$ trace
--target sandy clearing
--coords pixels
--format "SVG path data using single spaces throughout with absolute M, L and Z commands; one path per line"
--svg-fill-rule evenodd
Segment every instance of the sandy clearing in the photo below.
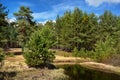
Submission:
M 56 55 L 56 57 L 53 63 L 55 65 L 62 65 L 67 64 L 71 65 L 75 64 L 79 64 L 84 67 L 88 68 L 102 71 L 107 72 L 116 73 L 120 75 L 120 67 L 118 66 L 114 66 L 101 63 L 93 62 L 88 58 L 89 59 L 80 58 L 76 57 L 78 58 L 74 57 L 68 57 L 60 56 Z M 15 63 L 16 65 L 20 63 L 24 68 L 24 64 L 26 66 L 24 61 L 25 61 L 24 57 L 21 55 L 16 55 L 18 56 L 11 57 L 7 57 L 5 61 L 7 61 L 9 63 L 9 64 L 5 63 L 7 64 L 5 65 L 9 65 L 11 63 L 13 63 L 13 64 L 12 67 Z
M 120 74 L 120 66 L 114 66 L 101 63 L 93 62 L 90 58 L 86 58 L 74 57 L 67 57 L 56 55 L 55 54 L 56 57 L 53 63 L 53 64 L 58 65 L 71 64 L 71 65 L 74 64 L 79 64 L 84 67 L 91 68 L 97 70 L 108 72 L 114 72 Z M 18 65 L 20 63 L 24 68 L 24 64 L 26 67 L 25 62 L 25 60 L 23 56 L 21 55 L 16 55 L 13 57 L 6 57 L 6 60 L 5 61 L 9 63 L 9 64 L 5 64 L 8 65 L 9 65 L 11 63 L 13 63 L 12 67 L 13 66 L 14 66 L 15 63 L 17 67 L 17 63 Z M 13 52 L 21 52 L 22 49 L 18 48 L 12 48 L 7 51 L 10 52 L 10 51 Z

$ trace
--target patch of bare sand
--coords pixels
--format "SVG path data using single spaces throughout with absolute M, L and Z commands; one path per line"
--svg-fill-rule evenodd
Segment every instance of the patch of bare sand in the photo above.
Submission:
M 79 64 L 81 65 L 81 66 L 93 69 L 106 72 L 112 73 L 116 73 L 120 75 L 120 67 L 118 66 L 107 65 L 102 63 L 92 62 L 84 62 Z
M 86 58 L 74 57 L 67 57 L 55 55 L 56 57 L 54 61 L 54 63 L 58 63 L 63 62 L 63 63 L 66 62 L 79 62 L 77 63 L 81 62 L 92 61 L 90 58 Z
M 22 53 L 22 48 L 10 48 L 6 50 L 5 51 L 5 52 L 10 53 Z

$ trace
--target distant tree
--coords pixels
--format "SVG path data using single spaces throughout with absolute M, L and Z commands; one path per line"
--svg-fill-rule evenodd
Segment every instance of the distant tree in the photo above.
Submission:
M 100 28 L 99 29 L 100 32 L 98 33 L 102 32 L 101 37 L 102 39 L 102 37 L 105 38 L 107 37 L 105 36 L 112 35 L 110 36 L 114 35 L 114 31 L 115 32 L 117 28 L 116 29 L 117 23 L 117 16 L 113 15 L 111 12 L 106 10 L 104 13 L 105 14 L 102 14 L 99 18 L 99 22 L 100 20 L 99 24 Z
M 41 23 L 37 23 L 39 24 L 36 24 L 36 30 L 40 30 L 45 26 Z
M 84 50 L 92 51 L 90 50 L 94 50 L 94 46 L 97 40 L 97 37 L 98 33 L 97 35 L 98 29 L 98 19 L 96 15 L 92 13 L 93 14 L 90 14 L 84 13 L 83 16 L 81 28 L 80 33 L 81 31 L 80 35 L 81 33 L 82 42 L 83 40 L 82 44 L 83 46 L 82 47 L 86 49 Z
M 113 35 L 112 35 L 116 42 L 116 46 L 115 45 L 116 53 L 120 54 L 120 16 L 117 16 L 117 19 L 115 23 L 116 24 L 115 27 L 113 28 L 114 29 L 114 32 Z M 117 25 L 117 26 L 116 26 Z M 113 35 L 114 35 L 114 36 Z
M 35 24 L 34 23 L 32 19 L 33 19 L 32 15 L 31 14 L 33 13 L 30 9 L 29 7 L 21 6 L 19 11 L 16 13 L 14 13 L 14 15 L 18 21 L 19 20 L 24 19 L 25 20 L 31 25 Z
M 18 36 L 17 36 L 19 44 L 19 45 L 23 47 L 27 40 L 28 40 L 31 33 L 32 32 L 36 29 L 34 29 L 35 27 L 35 22 L 33 20 L 32 13 L 33 13 L 30 9 L 29 7 L 21 6 L 19 11 L 16 13 L 14 13 L 15 18 L 16 16 L 17 22 L 16 28 L 18 32 Z
M 61 17 L 62 25 L 60 38 L 61 48 L 63 48 L 63 50 L 70 51 L 71 51 L 72 46 L 71 46 L 70 42 L 71 44 L 70 40 L 70 37 L 72 33 L 72 29 L 71 16 L 71 11 L 67 11 L 63 14 L 65 15 Z
M 57 41 L 57 42 L 56 46 L 57 44 L 56 48 L 60 48 L 60 44 L 61 40 L 59 39 L 61 39 L 62 31 L 61 31 L 63 27 L 62 23 L 64 22 L 62 21 L 61 16 L 60 18 L 58 14 L 57 16 L 55 26 L 55 30 Z
M 72 14 L 72 18 L 71 16 L 72 20 L 72 27 L 73 33 L 72 34 L 73 36 L 71 38 L 72 45 L 74 45 L 74 47 L 72 49 L 75 47 L 78 49 L 79 48 L 80 50 L 80 46 L 79 45 L 83 42 L 82 35 L 80 35 L 84 33 L 82 31 L 84 28 L 84 26 L 80 24 L 82 24 L 83 13 L 82 10 L 78 9 L 80 8 L 75 8 Z
M 7 42 L 8 42 L 7 38 L 8 36 L 7 32 L 8 28 L 7 25 L 8 27 L 8 23 L 6 19 L 8 14 L 8 11 L 4 11 L 6 10 L 6 6 L 5 8 L 0 2 L 0 47 L 2 47 L 6 48 L 7 46 Z
M 4 11 L 6 10 L 6 6 L 5 8 L 0 2 L 0 27 L 3 26 L 7 26 L 8 23 L 6 19 L 8 14 L 8 11 Z
M 82 10 L 78 9 L 80 8 L 75 8 L 73 12 L 69 11 L 66 11 L 62 17 L 57 16 L 55 28 L 55 31 L 57 35 L 57 37 L 59 44 L 60 47 L 67 51 L 71 51 L 75 48 L 77 48 L 79 51 L 81 48 L 85 48 L 87 50 L 92 50 L 94 47 L 95 41 L 96 43 L 97 36 L 96 36 L 98 28 L 98 19 L 96 15 L 92 13 L 93 14 L 87 14 L 85 11 L 83 14 Z
M 46 26 L 51 28 L 52 29 L 56 28 L 55 27 L 55 22 L 54 22 L 51 20 L 50 20 L 46 22 L 45 25 Z
M 18 46 L 19 43 L 17 38 L 18 34 L 18 30 L 16 28 L 16 24 L 17 23 L 13 22 L 9 24 L 8 29 L 9 29 L 8 32 L 9 36 L 8 37 L 8 43 L 9 47 L 14 48 L 14 47 L 18 47 L 19 45 Z

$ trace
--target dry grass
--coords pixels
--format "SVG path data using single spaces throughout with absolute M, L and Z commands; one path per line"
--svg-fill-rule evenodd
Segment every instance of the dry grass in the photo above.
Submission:
M 72 57 L 72 52 L 67 52 L 60 50 L 55 49 L 51 49 L 49 50 L 55 51 L 55 55 L 57 55 L 67 57 Z
M 11 56 L 6 57 L 6 60 L 13 62 L 17 61 L 21 62 L 25 61 L 24 57 L 21 55 L 16 55 L 12 57 L 9 57 Z
M 92 68 L 97 70 L 108 71 L 113 72 L 120 73 L 120 67 L 117 67 L 113 66 L 100 63 L 92 62 L 89 61 L 93 61 L 91 59 L 87 58 L 73 57 L 72 58 L 71 53 L 57 50 L 55 50 L 56 52 L 56 56 L 55 54 L 56 57 L 53 63 L 53 64 L 57 65 L 70 64 L 76 64 L 76 63 L 81 65 L 85 67 Z M 26 69 L 30 70 L 30 68 L 27 68 L 29 67 L 25 64 L 25 60 L 22 55 L 17 55 L 13 57 L 7 57 L 5 61 L 4 70 L 13 70 L 17 71 L 15 70 L 21 71 L 28 70 Z M 65 54 L 69 55 L 67 57 L 63 55 Z
M 72 63 L 77 63 L 84 62 L 93 61 L 89 58 L 85 58 L 75 57 L 67 57 L 56 55 L 56 59 L 55 57 L 54 63 L 67 63 L 65 62 L 69 63 L 67 62 Z
M 38 70 L 34 70 L 26 72 L 20 72 L 12 79 L 19 80 L 67 80 L 65 79 L 69 77 L 64 74 L 64 70 L 62 69 L 56 69 L 52 70 L 44 69 L 36 69 Z
M 63 62 L 61 63 L 68 62 L 82 62 L 91 61 L 91 59 L 89 58 L 84 58 L 76 57 L 72 57 L 72 53 L 71 52 L 67 52 L 59 50 L 54 50 L 56 49 L 53 50 L 52 48 L 52 51 L 55 51 L 55 55 L 56 57 L 54 61 L 56 63 L 60 62 L 58 63 Z M 12 57 L 9 56 L 7 58 L 6 56 L 6 60 L 13 62 L 17 61 L 22 62 L 26 61 L 25 60 L 23 56 L 21 55 L 16 55 Z M 11 48 L 13 49 L 9 49 L 12 53 L 14 52 L 18 52 L 16 51 L 20 52 L 21 50 L 21 48 Z M 14 49 L 15 49 L 15 50 L 14 51 Z
M 57 63 L 77 63 L 84 62 L 93 61 L 89 58 L 85 58 L 75 57 L 67 57 L 56 55 L 54 56 L 56 57 L 55 60 L 52 62 Z M 23 56 L 21 55 L 16 55 L 12 57 L 6 57 L 6 59 L 4 60 L 11 62 L 24 62 L 25 60 Z

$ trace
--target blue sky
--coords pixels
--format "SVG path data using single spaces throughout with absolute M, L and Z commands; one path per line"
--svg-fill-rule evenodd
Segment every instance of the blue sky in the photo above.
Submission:
M 0 0 L 0 4 L 1 3 L 9 9 L 9 13 L 8 17 L 9 17 L 11 21 L 15 19 L 13 15 L 13 13 L 18 11 L 20 6 L 26 6 L 30 7 L 30 8 L 33 12 L 34 20 L 38 21 L 36 22 L 41 22 L 43 23 L 48 20 L 55 20 L 58 13 L 58 15 L 63 15 L 66 10 L 71 10 L 72 12 L 75 7 L 79 7 L 82 10 L 88 12 L 86 13 L 90 13 L 94 12 L 94 13 L 99 16 L 101 14 L 106 10 L 110 10 L 113 14 L 120 15 L 120 0 Z

